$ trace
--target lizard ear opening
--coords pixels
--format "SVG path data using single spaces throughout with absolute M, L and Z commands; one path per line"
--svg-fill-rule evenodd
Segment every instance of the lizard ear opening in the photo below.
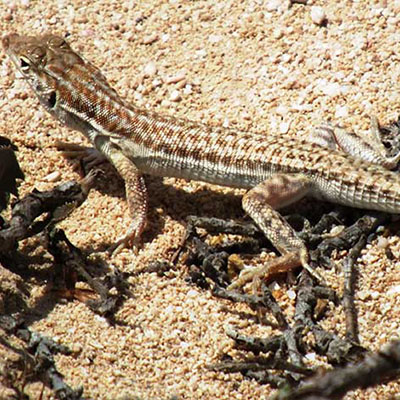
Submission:
M 48 105 L 50 108 L 54 108 L 56 104 L 57 100 L 57 95 L 55 91 L 54 91 L 50 93 L 47 100 L 48 104 Z

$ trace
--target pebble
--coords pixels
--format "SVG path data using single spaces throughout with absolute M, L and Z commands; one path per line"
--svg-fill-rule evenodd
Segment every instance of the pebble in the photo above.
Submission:
M 186 71 L 182 70 L 176 74 L 165 78 L 164 81 L 165 83 L 170 84 L 179 82 L 185 79 L 186 77 Z
M 364 301 L 370 298 L 371 296 L 369 292 L 364 290 L 362 290 L 357 293 L 357 297 L 361 300 Z
M 169 100 L 163 99 L 161 102 L 161 107 L 166 108 L 170 108 L 171 106 L 171 102 Z
M 286 106 L 282 105 L 279 105 L 276 109 L 276 113 L 279 115 L 283 117 L 287 116 L 289 114 L 289 110 Z
M 268 286 L 271 291 L 277 291 L 281 289 L 281 285 L 280 287 L 279 283 L 275 282 L 273 282 L 269 285 Z
M 170 95 L 170 101 L 177 102 L 181 100 L 182 98 L 180 92 L 177 90 L 173 90 Z
M 333 97 L 337 96 L 341 94 L 341 87 L 338 83 L 334 83 L 328 82 L 326 84 L 321 87 L 323 93 L 328 96 Z
M 294 290 L 290 289 L 287 291 L 287 295 L 290 300 L 295 300 L 297 295 L 296 296 L 296 292 Z
M 166 43 L 170 38 L 170 35 L 168 34 L 163 34 L 161 37 L 162 42 Z
M 61 173 L 59 171 L 55 171 L 47 175 L 44 179 L 45 181 L 50 182 L 54 182 L 59 181 L 61 177 Z
M 396 285 L 391 287 L 390 287 L 387 292 L 388 295 L 391 295 L 400 294 L 400 285 Z
M 183 92 L 185 95 L 189 95 L 193 92 L 192 87 L 192 85 L 188 84 L 186 84 L 183 90 Z
M 143 70 L 144 76 L 148 78 L 150 78 L 154 77 L 157 73 L 158 69 L 156 64 L 152 61 L 145 65 L 145 66 Z
M 348 117 L 349 113 L 348 111 L 348 107 L 346 106 L 344 106 L 336 105 L 335 116 L 335 118 L 344 118 Z
M 143 38 L 142 43 L 146 45 L 152 44 L 158 40 L 158 35 L 156 34 L 151 34 L 153 35 L 149 35 Z
M 187 297 L 190 298 L 195 298 L 199 296 L 199 294 L 197 290 L 192 289 L 187 292 Z
M 382 249 L 386 249 L 389 245 L 389 242 L 387 238 L 381 236 L 378 238 L 377 245 L 378 247 Z
M 221 35 L 219 35 L 211 34 L 210 36 L 209 34 L 208 41 L 211 43 L 217 43 L 221 41 L 222 39 Z
M 266 6 L 266 10 L 269 11 L 269 12 L 278 10 L 281 6 L 282 2 L 281 0 L 271 0 L 267 2 Z
M 288 132 L 290 127 L 290 123 L 288 122 L 281 122 L 279 126 L 279 132 L 282 134 L 286 134 Z
M 208 56 L 207 55 L 207 50 L 205 49 L 199 49 L 201 50 L 197 50 L 196 53 L 196 57 L 200 58 Z
M 151 84 L 153 88 L 154 88 L 158 87 L 162 85 L 162 83 L 161 79 L 157 78 L 153 80 Z
M 305 356 L 305 358 L 309 361 L 315 361 L 316 359 L 316 353 L 307 353 Z
M 278 39 L 277 40 L 282 38 L 283 36 L 283 32 L 280 28 L 276 28 L 275 30 L 274 28 L 273 35 L 274 39 Z
M 372 291 L 370 292 L 372 299 L 374 299 L 375 300 L 381 297 L 383 295 L 380 292 L 376 291 Z
M 324 24 L 325 23 L 327 19 L 326 14 L 323 8 L 318 6 L 313 6 L 312 8 L 311 6 L 310 16 L 313 23 L 320 26 Z
M 81 31 L 81 35 L 84 37 L 93 37 L 95 34 L 94 30 L 90 29 L 85 29 Z
M 139 93 L 143 93 L 145 90 L 145 86 L 143 84 L 139 84 L 136 89 L 137 92 Z

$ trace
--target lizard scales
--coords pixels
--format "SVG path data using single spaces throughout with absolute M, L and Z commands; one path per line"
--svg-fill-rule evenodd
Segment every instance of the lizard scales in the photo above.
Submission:
M 297 138 L 271 134 L 265 135 L 209 126 L 199 123 L 160 115 L 126 104 L 110 86 L 99 70 L 72 50 L 62 37 L 51 35 L 31 37 L 13 34 L 3 37 L 3 46 L 17 67 L 28 81 L 44 107 L 53 115 L 68 126 L 83 132 L 101 153 L 111 161 L 126 182 L 128 202 L 132 213 L 139 207 L 142 220 L 136 220 L 131 229 L 131 237 L 140 235 L 143 228 L 147 206 L 146 188 L 141 173 L 205 181 L 226 186 L 250 189 L 243 201 L 244 208 L 283 254 L 290 252 L 294 249 L 303 255 L 301 263 L 306 264 L 305 251 L 301 242 L 285 224 L 275 209 L 291 203 L 305 195 L 345 205 L 400 214 L 400 178 L 398 174 L 345 153 L 339 149 L 328 148 Z M 378 160 L 378 155 L 364 143 L 364 147 Z M 282 229 L 282 223 L 287 230 L 282 234 L 274 231 Z M 277 225 L 266 220 L 271 217 Z

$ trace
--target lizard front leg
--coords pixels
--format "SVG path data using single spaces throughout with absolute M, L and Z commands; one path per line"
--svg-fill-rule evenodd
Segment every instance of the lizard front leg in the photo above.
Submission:
M 147 190 L 143 176 L 134 163 L 120 151 L 111 145 L 107 149 L 107 157 L 114 166 L 124 181 L 125 183 L 126 194 L 129 210 L 133 220 L 129 227 L 127 232 L 122 238 L 118 239 L 116 243 L 110 247 L 109 251 L 113 253 L 118 251 L 129 244 L 136 245 L 145 227 L 147 219 L 148 201 Z
M 243 285 L 251 280 L 264 277 L 278 273 L 287 271 L 299 266 L 303 266 L 315 276 L 315 271 L 312 270 L 308 263 L 308 252 L 303 242 L 296 234 L 293 228 L 290 226 L 276 209 L 286 206 L 304 197 L 309 191 L 311 187 L 311 182 L 307 176 L 302 174 L 277 174 L 258 185 L 245 194 L 242 203 L 243 208 L 256 223 L 266 236 L 282 255 L 266 265 L 261 267 L 242 271 L 238 279 L 227 288 L 234 289 Z

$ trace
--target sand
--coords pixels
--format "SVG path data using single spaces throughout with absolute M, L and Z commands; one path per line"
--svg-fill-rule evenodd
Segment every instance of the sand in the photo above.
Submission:
M 369 115 L 376 115 L 383 124 L 397 118 L 400 83 L 399 44 L 400 4 L 396 1 L 353 2 L 344 0 L 333 2 L 309 1 L 307 5 L 295 4 L 289 8 L 285 1 L 132 1 L 4 1 L 0 2 L 0 32 L 34 35 L 50 32 L 66 35 L 73 48 L 101 69 L 114 88 L 128 101 L 157 112 L 216 125 L 268 133 L 272 131 L 287 135 L 307 136 L 321 123 L 331 120 L 363 134 L 369 130 Z M 238 311 L 252 313 L 245 305 L 233 305 L 185 282 L 188 268 L 180 264 L 163 278 L 151 273 L 129 278 L 134 297 L 126 301 L 117 316 L 126 324 L 112 326 L 80 302 L 60 300 L 45 291 L 43 285 L 33 279 L 29 281 L 31 306 L 40 314 L 30 328 L 74 348 L 73 356 L 56 356 L 56 365 L 72 388 L 83 384 L 85 398 L 106 399 L 138 398 L 145 399 L 268 399 L 274 390 L 238 375 L 207 371 L 206 366 L 217 361 L 224 352 L 237 358 L 238 354 L 225 332 L 226 325 L 233 325 L 242 332 L 267 336 L 274 332 L 270 326 L 258 326 L 254 319 L 242 319 Z M 130 274 L 152 261 L 172 257 L 185 231 L 185 218 L 190 214 L 244 219 L 240 204 L 240 192 L 174 179 L 147 178 L 150 200 L 149 223 L 144 236 L 144 245 L 137 255 L 130 248 L 110 259 L 102 251 L 124 233 L 130 221 L 122 181 L 109 166 L 106 171 L 85 203 L 61 224 L 72 243 L 89 251 L 98 251 L 107 262 Z M 21 196 L 36 188 L 44 191 L 61 182 L 80 178 L 71 163 L 60 155 L 54 144 L 56 140 L 87 144 L 81 134 L 63 127 L 43 110 L 27 85 L 18 75 L 4 53 L 0 49 L 0 135 L 8 137 L 19 147 L 18 158 L 27 177 L 20 187 Z M 375 241 L 364 250 L 358 265 L 360 272 L 357 299 L 361 344 L 375 350 L 400 334 L 400 239 L 393 234 L 385 245 L 394 253 L 394 260 L 387 259 L 384 248 Z M 390 383 L 377 388 L 349 393 L 345 399 L 382 399 L 399 393 L 399 383 Z M 325 327 L 344 333 L 342 309 L 332 307 L 323 323 Z M 326 272 L 327 283 L 336 289 L 340 287 L 340 269 Z M 38 398 L 43 385 L 36 383 L 24 388 L 31 398 Z M 45 388 L 43 399 L 53 398 L 50 390 Z M 48 176 L 58 170 L 57 183 Z M 282 291 L 290 290 L 290 286 L 281 281 Z M 338 266 L 346 254 L 337 255 Z M 0 398 L 8 398 L 5 391 Z

